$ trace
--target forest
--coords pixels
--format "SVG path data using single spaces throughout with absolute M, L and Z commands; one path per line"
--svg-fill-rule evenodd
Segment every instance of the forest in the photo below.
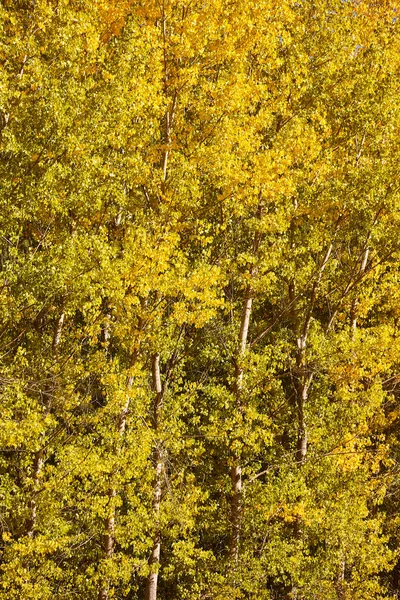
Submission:
M 0 0 L 0 600 L 397 600 L 400 596 L 400 68 L 399 0 Z

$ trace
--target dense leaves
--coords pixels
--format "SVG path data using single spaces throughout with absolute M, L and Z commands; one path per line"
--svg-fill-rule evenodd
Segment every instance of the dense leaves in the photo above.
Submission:
M 395 599 L 399 591 L 399 435 L 399 326 L 400 190 L 398 181 L 400 106 L 399 86 L 400 48 L 397 2 L 321 0 L 201 1 L 72 0 L 4 1 L 1 6 L 0 77 L 0 331 L 1 369 L 0 496 L 2 533 L 0 599 L 83 599 L 344 600 Z

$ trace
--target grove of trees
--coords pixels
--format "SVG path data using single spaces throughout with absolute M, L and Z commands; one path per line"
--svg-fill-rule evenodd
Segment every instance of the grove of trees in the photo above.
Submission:
M 0 4 L 0 410 L 0 600 L 394 600 L 400 595 L 400 405 L 400 45 L 399 0 L 2 0 Z

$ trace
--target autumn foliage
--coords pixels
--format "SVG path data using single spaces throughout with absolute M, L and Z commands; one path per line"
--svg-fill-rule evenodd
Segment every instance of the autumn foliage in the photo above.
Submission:
M 0 432 L 0 600 L 395 600 L 400 592 L 399 532 L 400 260 L 400 67 L 399 2 L 356 0 L 3 0 L 0 7 L 0 385 L 2 425 Z

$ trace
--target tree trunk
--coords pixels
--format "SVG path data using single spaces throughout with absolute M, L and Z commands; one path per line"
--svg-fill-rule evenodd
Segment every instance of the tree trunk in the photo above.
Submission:
M 158 528 L 154 536 L 153 545 L 150 557 L 148 563 L 150 567 L 150 572 L 146 582 L 146 600 L 157 600 L 158 570 L 160 561 L 161 545 L 161 536 Z M 158 516 L 160 511 L 162 487 L 163 458 L 161 449 L 157 449 L 155 458 L 156 458 L 154 493 L 153 507 L 155 520 L 158 520 Z
M 231 558 L 235 564 L 238 562 L 239 553 L 240 535 L 242 512 L 242 471 L 240 463 L 240 457 L 235 456 L 235 460 L 236 464 L 231 467 L 232 495 L 231 504 L 231 531 L 230 554 Z
M 30 503 L 30 517 L 27 534 L 29 537 L 33 537 L 37 522 L 37 502 L 36 498 L 39 486 L 41 474 L 42 473 L 45 457 L 45 448 L 41 447 L 34 455 L 33 470 L 33 486 L 32 495 Z M 65 316 L 65 312 L 62 312 L 56 324 L 53 335 L 52 346 L 52 355 L 54 360 L 57 356 L 58 352 L 58 347 L 60 343 Z M 45 410 L 46 416 L 50 410 L 50 401 L 46 401 Z
M 41 448 L 34 454 L 33 473 L 33 490 L 32 497 L 30 503 L 30 515 L 29 526 L 27 534 L 29 537 L 33 537 L 36 526 L 37 520 L 37 504 L 36 497 L 39 485 L 40 478 L 44 463 L 44 455 L 45 453 L 43 448 Z
M 240 462 L 240 456 L 236 454 L 233 458 L 233 464 L 231 468 L 232 497 L 231 500 L 231 528 L 230 555 L 232 560 L 237 564 L 239 553 L 240 535 L 242 515 L 242 470 Z M 241 396 L 244 372 L 241 362 L 245 353 L 246 349 L 253 299 L 251 287 L 249 285 L 246 291 L 242 314 L 238 345 L 237 355 L 235 365 L 235 384 L 234 388 L 237 410 L 241 411 Z
M 115 520 L 116 516 L 115 509 L 115 499 L 117 492 L 115 486 L 112 486 L 108 493 L 110 511 L 105 521 L 104 526 L 105 532 L 103 536 L 103 552 L 104 558 L 111 558 L 114 552 L 115 542 Z M 127 379 L 127 392 L 128 396 L 125 405 L 117 419 L 117 429 L 118 439 L 115 451 L 116 456 L 118 456 L 120 452 L 120 441 L 125 433 L 127 416 L 129 411 L 130 401 L 129 393 L 133 383 L 133 377 L 129 376 Z M 101 600 L 108 600 L 109 595 L 108 590 L 109 585 L 107 580 L 102 586 L 99 592 L 98 599 Z M 131 368 L 135 364 L 138 356 L 138 350 L 133 355 L 131 362 Z
M 163 450 L 157 439 L 157 446 L 154 454 L 155 464 L 154 494 L 153 499 L 153 504 L 154 518 L 156 522 L 156 530 L 154 536 L 151 554 L 148 563 L 150 568 L 150 572 L 146 582 L 145 600 L 157 600 L 158 570 L 160 561 L 161 545 L 161 535 L 158 525 L 162 491 L 162 476 L 164 468 L 164 461 Z M 154 430 L 156 434 L 158 430 L 163 401 L 164 391 L 161 381 L 160 370 L 160 354 L 155 354 L 152 359 L 152 378 L 155 395 L 153 410 L 153 422 Z
M 345 600 L 345 588 L 344 584 L 345 580 L 345 565 L 346 567 L 345 559 L 343 556 L 340 562 L 338 576 L 337 574 L 336 589 L 337 599 L 340 600 Z
M 297 342 L 296 365 L 294 374 L 295 380 L 294 391 L 296 400 L 297 414 L 297 430 L 296 461 L 299 467 L 303 466 L 307 458 L 308 448 L 308 434 L 305 413 L 310 387 L 313 381 L 314 373 L 311 369 L 307 367 L 306 354 L 309 330 L 313 311 L 317 297 L 317 292 L 324 271 L 332 252 L 333 244 L 330 244 L 327 249 L 316 275 L 311 294 L 310 301 L 302 327 L 299 335 L 298 326 L 296 323 Z M 294 537 L 301 540 L 303 533 L 303 519 L 298 515 L 294 523 Z M 295 600 L 298 598 L 298 591 L 297 587 L 294 583 L 289 594 L 289 598 Z
M 104 531 L 102 547 L 104 558 L 108 559 L 113 556 L 115 544 L 115 521 L 116 517 L 115 504 L 115 500 L 117 493 L 117 489 L 112 483 L 108 492 L 109 504 L 110 508 L 109 513 L 104 522 Z M 133 383 L 133 376 L 128 376 L 126 381 L 127 393 L 127 398 L 124 406 L 118 416 L 117 423 L 117 441 L 113 452 L 117 458 L 121 449 L 120 443 L 125 431 L 126 427 L 127 416 L 129 411 L 130 401 L 130 393 Z M 101 585 L 98 596 L 98 600 L 108 600 L 109 594 L 109 583 L 107 579 Z M 110 338 L 109 320 L 103 331 L 103 341 L 107 342 Z M 139 349 L 136 349 L 132 355 L 130 363 L 131 369 L 136 363 L 139 356 Z M 139 317 L 138 327 L 140 331 L 143 326 L 143 320 Z
M 298 432 L 296 458 L 300 465 L 305 462 L 308 449 L 308 437 L 305 416 L 305 408 L 308 398 L 308 394 L 314 375 L 311 370 L 307 370 L 306 359 L 306 353 L 308 340 L 308 336 L 312 315 L 317 297 L 317 290 L 322 278 L 323 273 L 332 253 L 333 245 L 330 244 L 319 267 L 312 290 L 309 304 L 301 332 L 297 339 L 296 369 L 295 374 L 296 381 L 295 388 L 295 392 L 297 407 L 297 412 L 298 422 L 297 426 Z
M 298 382 L 296 388 L 297 420 L 297 435 L 296 460 L 299 465 L 304 464 L 307 455 L 308 447 L 308 439 L 307 426 L 305 416 L 305 410 L 308 398 L 308 394 L 313 378 L 313 372 L 305 373 L 306 366 L 304 360 L 304 354 L 301 350 L 298 355 L 297 362 L 297 372 Z
M 230 521 L 231 526 L 230 553 L 231 559 L 235 565 L 238 563 L 240 542 L 242 515 L 242 475 L 241 458 L 237 453 L 233 457 L 233 462 L 230 473 L 232 489 Z M 246 289 L 243 306 L 238 341 L 238 345 L 235 360 L 235 374 L 234 391 L 236 403 L 236 408 L 240 413 L 242 410 L 242 394 L 244 371 L 242 362 L 246 351 L 251 316 L 253 303 L 253 291 L 250 283 Z M 254 256 L 257 256 L 261 240 L 261 233 L 256 230 L 252 248 Z M 263 202 L 260 200 L 257 212 L 257 218 L 261 219 L 263 211 Z M 250 274 L 252 277 L 255 273 L 255 268 L 253 267 Z
M 359 298 L 355 297 L 352 303 L 350 316 L 351 324 L 352 338 L 354 338 L 356 332 L 357 324 L 357 313 L 358 299 Z M 360 267 L 360 274 L 365 273 L 368 261 L 369 252 L 369 248 L 367 246 L 363 253 L 362 261 Z

